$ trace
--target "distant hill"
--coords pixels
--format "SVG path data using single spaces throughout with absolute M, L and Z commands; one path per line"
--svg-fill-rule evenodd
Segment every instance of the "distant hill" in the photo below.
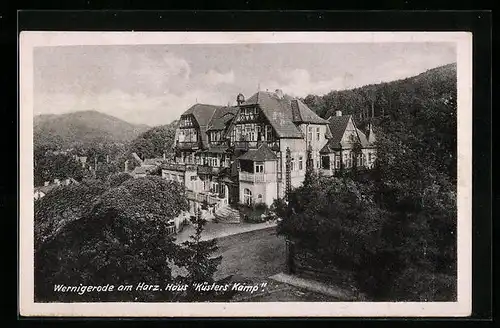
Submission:
M 420 99 L 439 99 L 456 96 L 457 81 L 456 62 L 426 71 L 416 76 L 390 82 L 369 85 L 349 90 L 333 91 L 322 96 L 309 95 L 302 100 L 319 115 L 324 118 L 334 115 L 336 110 L 340 110 L 345 114 L 355 115 L 357 121 L 363 122 L 374 118 L 376 122 L 379 118 L 398 119 L 397 115 L 402 113 L 403 108 L 407 113 L 413 112 Z
M 128 143 L 142 133 L 150 128 L 149 126 L 132 124 L 112 116 L 97 111 L 89 110 L 57 115 L 53 114 L 34 116 L 34 145 L 45 145 L 51 147 L 71 147 L 74 145 L 85 145 L 93 143 Z

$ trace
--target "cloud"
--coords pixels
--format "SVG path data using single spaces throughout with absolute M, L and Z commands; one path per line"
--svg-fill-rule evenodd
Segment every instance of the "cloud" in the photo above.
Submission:
M 209 86 L 211 85 L 226 84 L 230 84 L 234 83 L 235 79 L 235 75 L 233 70 L 231 70 L 226 73 L 221 73 L 211 69 L 205 74 L 201 76 L 201 82 Z
M 296 69 L 289 71 L 283 71 L 278 74 L 279 80 L 272 80 L 263 84 L 261 89 L 269 89 L 269 91 L 273 91 L 276 89 L 282 89 L 285 94 L 297 97 L 303 97 L 309 94 L 314 94 L 321 95 L 337 89 L 341 89 L 345 87 L 345 79 L 342 77 L 333 77 L 327 80 L 312 80 L 309 71 L 302 69 Z

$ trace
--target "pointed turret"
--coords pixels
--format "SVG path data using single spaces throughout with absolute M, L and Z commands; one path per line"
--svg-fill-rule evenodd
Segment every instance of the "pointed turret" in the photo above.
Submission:
M 374 133 L 373 131 L 372 124 L 371 121 L 368 125 L 367 140 L 370 145 L 376 142 L 376 138 Z

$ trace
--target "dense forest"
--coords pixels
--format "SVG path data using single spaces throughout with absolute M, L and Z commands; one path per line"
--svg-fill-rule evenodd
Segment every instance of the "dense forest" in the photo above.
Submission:
M 277 201 L 273 207 L 284 220 L 279 227 L 279 233 L 294 241 L 299 249 L 312 254 L 316 261 L 315 267 L 335 268 L 340 272 L 345 271 L 359 290 L 373 300 L 428 301 L 454 301 L 456 297 L 457 260 L 456 219 L 456 182 L 457 138 L 456 65 L 447 65 L 408 79 L 350 90 L 330 93 L 322 97 L 308 96 L 304 101 L 325 118 L 335 110 L 354 115 L 360 126 L 372 120 L 377 136 L 377 165 L 371 172 L 347 172 L 336 177 L 322 177 L 310 172 L 303 186 L 292 191 L 288 203 Z

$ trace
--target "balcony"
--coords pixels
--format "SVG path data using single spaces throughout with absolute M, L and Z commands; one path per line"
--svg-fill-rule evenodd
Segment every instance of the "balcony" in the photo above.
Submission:
M 181 142 L 177 141 L 176 144 L 176 148 L 182 150 L 198 150 L 199 148 L 199 143 L 197 142 Z
M 219 167 L 214 167 L 202 165 L 198 165 L 197 170 L 198 174 L 205 175 L 216 175 L 220 172 L 221 168 Z
M 235 141 L 234 144 L 234 148 L 240 150 L 258 149 L 261 145 L 266 144 L 271 150 L 275 151 L 279 151 L 279 146 L 278 141 Z
M 185 171 L 196 171 L 196 165 L 192 164 L 174 163 L 165 163 L 162 165 L 162 169 L 174 171 L 184 172 Z
M 222 148 L 224 147 L 228 147 L 229 145 L 227 140 L 220 140 L 216 141 L 209 141 L 209 146 L 212 147 L 218 147 Z
M 243 182 L 258 183 L 263 183 L 276 181 L 277 175 L 276 173 L 257 173 L 241 172 L 240 170 L 239 175 L 239 180 Z

